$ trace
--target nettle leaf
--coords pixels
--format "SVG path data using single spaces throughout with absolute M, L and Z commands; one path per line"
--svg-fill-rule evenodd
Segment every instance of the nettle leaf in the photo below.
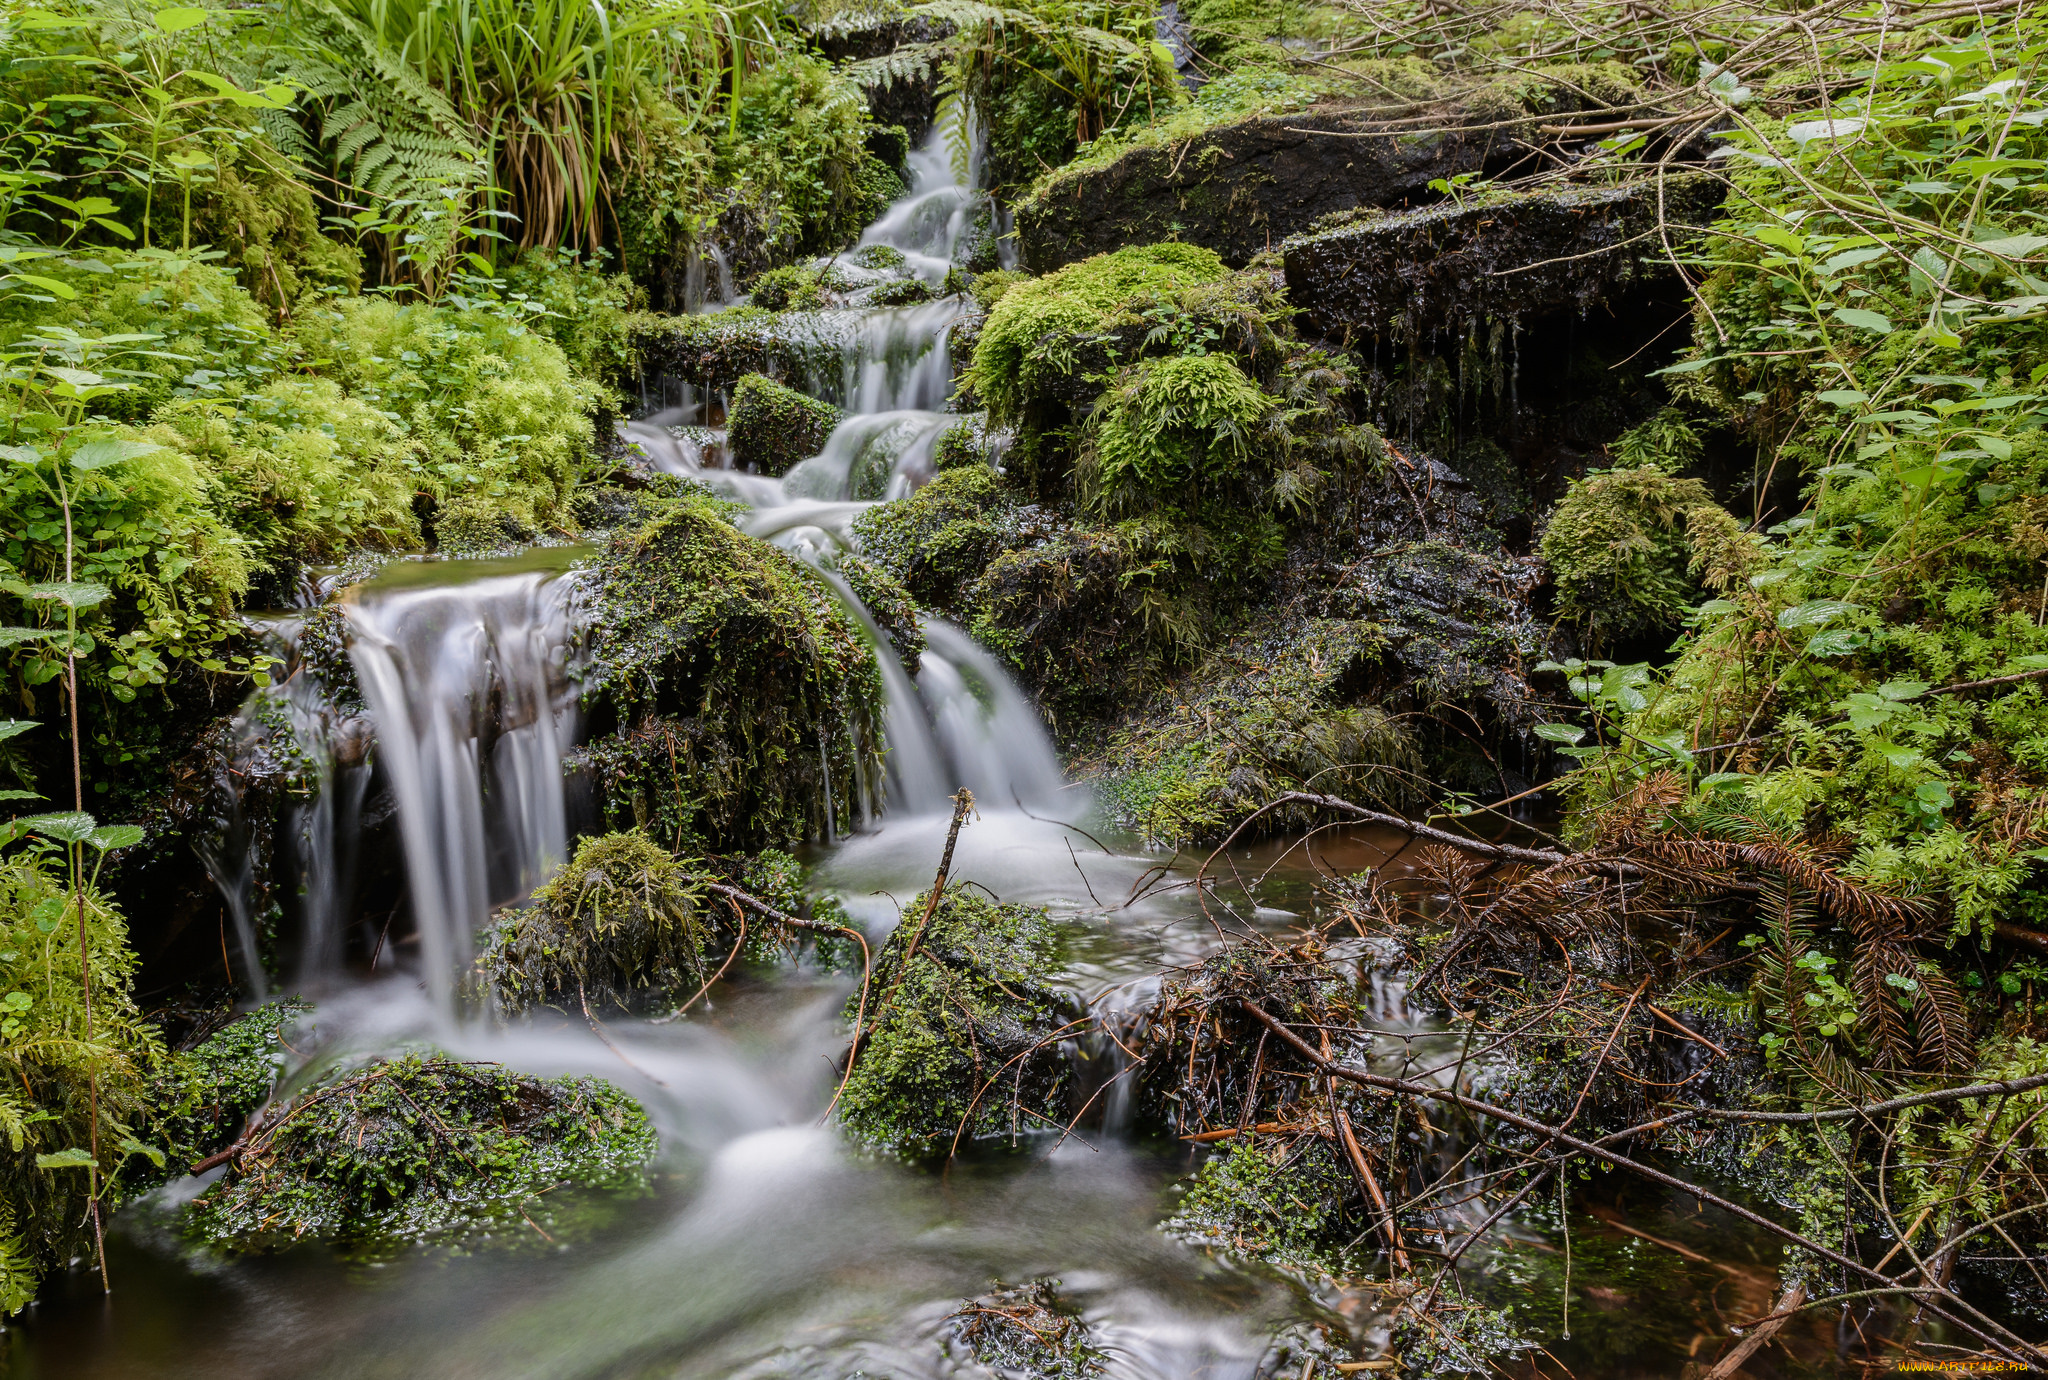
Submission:
M 37 1169 L 50 1170 L 70 1168 L 92 1168 L 96 1163 L 87 1149 L 72 1147 L 49 1154 L 39 1154 L 36 1158 Z
M 35 727 L 39 726 L 39 721 L 29 720 L 8 720 L 0 722 L 0 741 L 4 741 L 26 732 Z
M 1558 723 L 1541 723 L 1534 726 L 1533 731 L 1537 737 L 1550 742 L 1570 745 L 1579 743 L 1585 736 L 1586 729 Z
M 165 447 L 156 443 L 116 439 L 100 439 L 86 442 L 68 458 L 73 468 L 84 470 L 97 470 L 132 459 L 162 451 Z
M 1899 679 L 1883 683 L 1877 689 L 1877 693 L 1885 699 L 1894 702 L 1900 702 L 1916 698 L 1923 694 L 1930 688 L 1928 683 L 1913 680 Z
M 60 812 L 20 817 L 12 823 L 29 831 L 66 843 L 82 843 L 88 840 L 97 825 L 93 816 L 83 812 Z
M 30 600 L 61 603 L 75 609 L 94 607 L 112 597 L 112 592 L 106 585 L 89 581 L 47 582 L 28 586 L 23 592 L 23 597 Z
M 1826 658 L 1848 655 L 1861 650 L 1869 644 L 1868 634 L 1851 630 L 1829 630 L 1818 633 L 1808 641 L 1806 651 L 1812 656 Z
M 1832 312 L 1835 319 L 1849 326 L 1882 334 L 1889 334 L 1894 329 L 1889 319 L 1880 313 L 1864 309 L 1843 307 Z
M 0 627 L 0 649 L 36 641 L 53 641 L 63 636 L 64 629 L 43 629 L 13 626 Z
M 139 1141 L 132 1136 L 124 1136 L 120 1142 L 119 1147 L 124 1158 L 138 1155 L 148 1159 L 158 1168 L 164 1167 L 166 1160 L 162 1150 Z
M 133 846 L 142 842 L 146 833 L 140 826 L 132 825 L 97 826 L 84 840 L 100 852 Z
M 1841 600 L 1822 599 L 1809 601 L 1781 610 L 1776 621 L 1780 629 L 1789 630 L 1805 627 L 1818 627 L 1860 609 L 1860 605 Z

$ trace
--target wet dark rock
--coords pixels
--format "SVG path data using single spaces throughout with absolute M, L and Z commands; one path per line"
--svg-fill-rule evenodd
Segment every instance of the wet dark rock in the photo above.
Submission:
M 729 445 L 732 458 L 739 467 L 761 475 L 780 476 L 801 461 L 820 452 L 840 418 L 839 409 L 758 374 L 747 374 L 735 386 L 728 411 Z
M 909 593 L 890 571 L 863 557 L 849 554 L 840 556 L 836 569 L 887 638 L 906 672 L 913 677 L 918 673 L 926 642 L 914 601 Z
M 1701 225 L 1710 219 L 1722 193 L 1718 181 L 1689 175 L 1619 187 L 1580 188 L 1530 195 L 1490 194 L 1466 206 L 1441 205 L 1395 214 L 1359 216 L 1347 224 L 1294 237 L 1282 246 L 1289 296 L 1325 335 L 1411 335 L 1443 331 L 1474 319 L 1526 317 L 1562 310 L 1581 312 L 1644 279 L 1672 273 L 1658 229 L 1660 218 L 1675 227 Z

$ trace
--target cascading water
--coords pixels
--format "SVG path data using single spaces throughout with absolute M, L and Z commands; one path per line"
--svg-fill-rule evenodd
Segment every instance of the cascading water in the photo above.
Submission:
M 452 1010 L 456 976 L 472 957 L 472 936 L 487 923 L 493 905 L 525 894 L 568 854 L 561 757 L 573 731 L 574 703 L 568 668 L 576 621 L 575 580 L 563 574 L 553 553 L 541 553 L 542 568 L 503 569 L 505 563 L 465 562 L 473 579 L 451 585 L 435 565 L 406 564 L 360 588 L 347 609 L 352 635 L 351 655 L 377 735 L 377 756 L 395 798 L 426 982 L 441 1009 Z

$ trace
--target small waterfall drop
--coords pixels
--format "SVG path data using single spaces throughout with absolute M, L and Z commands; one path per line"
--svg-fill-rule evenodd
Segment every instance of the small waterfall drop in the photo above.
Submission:
M 475 562 L 486 569 L 464 584 L 421 583 L 417 573 L 439 574 L 434 564 L 408 564 L 399 570 L 416 578 L 375 581 L 359 589 L 347 610 L 353 637 L 351 653 L 369 711 L 377 726 L 378 758 L 394 795 L 426 980 L 440 1010 L 453 1010 L 455 978 L 473 956 L 473 935 L 487 923 L 493 905 L 523 896 L 566 856 L 568 836 L 561 761 L 573 729 L 574 703 L 568 666 L 576 622 L 576 580 L 553 569 L 503 570 L 509 563 Z

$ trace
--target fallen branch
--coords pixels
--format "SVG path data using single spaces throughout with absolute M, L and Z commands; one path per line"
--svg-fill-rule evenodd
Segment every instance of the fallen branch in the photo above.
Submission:
M 1706 1375 L 1703 1380 L 1731 1380 L 1755 1352 L 1759 1350 L 1794 1316 L 1805 1300 L 1804 1285 L 1793 1285 L 1780 1299 L 1776 1310 L 1756 1326 L 1724 1357 Z

